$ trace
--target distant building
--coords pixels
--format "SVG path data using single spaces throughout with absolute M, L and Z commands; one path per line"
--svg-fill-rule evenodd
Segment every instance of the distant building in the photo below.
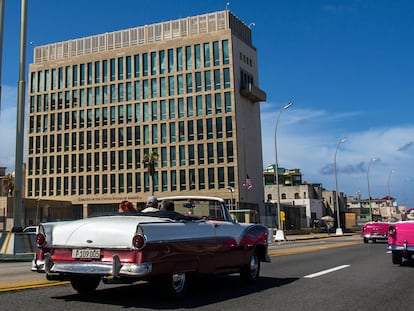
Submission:
M 406 207 L 404 206 L 398 206 L 395 198 L 387 196 L 380 198 L 363 199 L 359 193 L 355 196 L 348 196 L 347 207 L 350 212 L 354 212 L 357 216 L 357 221 L 360 225 L 365 223 L 369 221 L 396 221 L 403 220 L 404 218 Z
M 293 169 L 287 170 L 284 168 L 278 167 L 279 184 L 282 185 L 290 186 L 295 185 L 301 185 L 302 183 L 302 175 L 299 169 Z M 272 164 L 273 165 L 268 165 L 268 166 L 264 171 L 264 181 L 265 185 L 269 185 L 276 184 L 276 175 L 275 173 L 276 169 L 276 165 Z
M 335 195 L 336 191 L 325 190 L 320 183 L 302 183 L 302 175 L 299 169 L 287 170 L 283 168 L 279 168 L 278 173 L 280 194 L 281 210 L 288 214 L 286 216 L 286 229 L 297 229 L 311 227 L 320 221 L 323 216 L 331 216 L 336 220 L 336 204 Z M 268 225 L 277 226 L 277 213 L 278 191 L 276 181 L 274 165 L 269 165 L 264 172 L 265 186 L 266 220 Z M 339 193 L 339 199 L 341 223 L 343 225 L 344 214 L 346 211 L 346 199 L 343 193 Z
M 210 195 L 233 199 L 232 206 L 238 209 L 248 209 L 263 213 L 262 155 L 260 111 L 260 102 L 266 101 L 266 94 L 259 87 L 257 52 L 253 45 L 251 29 L 229 10 L 185 18 L 46 45 L 34 47 L 34 60 L 29 69 L 28 98 L 28 127 L 26 197 L 70 201 L 77 210 L 82 209 L 83 218 L 94 212 L 113 210 L 124 198 L 140 206 L 152 192 L 152 178 L 143 162 L 144 154 L 158 153 L 154 178 L 154 195 L 159 197 L 179 194 Z

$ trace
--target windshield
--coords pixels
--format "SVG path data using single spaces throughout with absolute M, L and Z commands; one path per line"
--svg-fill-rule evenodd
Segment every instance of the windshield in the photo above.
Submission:
M 215 200 L 200 199 L 196 198 L 194 199 L 190 198 L 177 199 L 168 199 L 174 202 L 174 211 L 181 214 L 186 215 L 200 217 L 206 217 L 209 219 L 225 221 L 231 221 L 231 218 L 227 211 L 227 209 L 222 202 Z

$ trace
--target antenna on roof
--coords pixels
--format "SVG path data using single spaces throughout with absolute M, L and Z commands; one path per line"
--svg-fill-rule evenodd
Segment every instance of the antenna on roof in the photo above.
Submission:
M 226 4 L 226 10 L 228 10 L 230 5 L 230 3 L 228 1 Z
M 253 22 L 252 22 L 247 26 L 251 29 L 254 25 L 255 27 L 255 23 Z

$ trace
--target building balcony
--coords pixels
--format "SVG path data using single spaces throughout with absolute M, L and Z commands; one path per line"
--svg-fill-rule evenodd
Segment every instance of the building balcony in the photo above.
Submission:
M 262 90 L 255 86 L 250 83 L 241 86 L 240 93 L 242 96 L 248 99 L 253 102 L 261 102 L 266 101 L 266 93 Z

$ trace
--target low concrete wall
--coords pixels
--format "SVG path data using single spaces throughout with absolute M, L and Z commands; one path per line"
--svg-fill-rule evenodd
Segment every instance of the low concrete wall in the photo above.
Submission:
M 33 254 L 36 250 L 35 239 L 36 235 L 32 233 L 24 233 L 6 232 L 2 232 L 0 239 L 0 245 L 1 247 L 0 254 L 5 255 Z

